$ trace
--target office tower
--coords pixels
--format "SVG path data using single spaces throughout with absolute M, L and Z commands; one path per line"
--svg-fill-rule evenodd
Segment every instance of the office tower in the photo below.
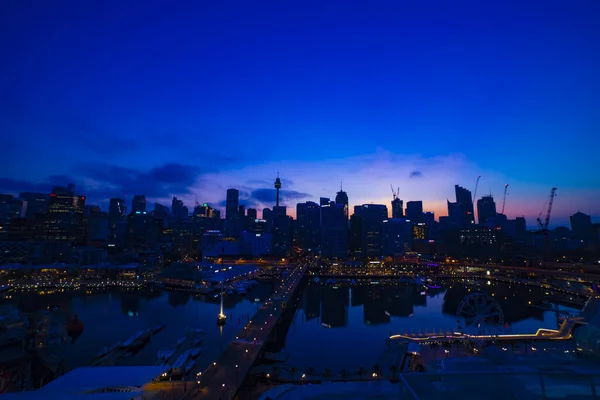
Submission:
M 37 214 L 44 214 L 48 212 L 49 195 L 46 193 L 22 192 L 18 197 L 22 199 L 27 202 L 26 217 L 33 217 Z
M 397 197 L 392 200 L 391 204 L 392 208 L 392 218 L 404 218 L 403 201 Z
M 345 192 L 341 186 L 340 185 L 340 190 L 336 195 L 335 202 L 336 204 L 340 204 L 344 206 L 344 211 L 346 216 L 346 220 L 348 219 L 349 213 L 348 206 L 349 208 L 349 201 L 347 193 Z
M 594 236 L 594 232 L 593 227 L 590 216 L 580 212 L 578 212 L 570 216 L 571 229 L 574 237 L 581 240 L 591 240 Z
M 296 209 L 296 219 L 297 223 L 296 228 L 296 245 L 305 251 L 315 251 L 320 242 L 320 206 L 314 202 L 309 201 L 304 203 L 298 203 Z
M 248 208 L 247 211 L 247 215 L 248 219 L 253 220 L 257 219 L 257 210 L 254 208 Z
M 119 220 L 123 219 L 126 214 L 126 210 L 125 203 L 124 199 L 118 198 L 111 198 L 109 205 L 109 214 L 108 218 L 109 222 L 109 229 L 114 230 Z
M 494 224 L 496 216 L 496 205 L 492 195 L 483 196 L 483 197 L 477 201 L 477 207 L 478 213 L 479 225 Z
M 320 206 L 327 205 L 331 202 L 330 198 L 320 197 L 320 201 L 319 204 Z
M 76 195 L 74 191 L 74 185 L 70 184 L 66 187 L 54 187 L 49 197 L 49 205 L 44 228 L 44 235 L 47 240 L 67 242 L 78 244 L 84 244 L 86 238 L 84 220 L 85 196 Z
M 226 218 L 225 229 L 227 237 L 239 237 L 241 233 L 242 229 L 242 221 L 239 215 L 239 190 L 231 188 L 227 190 L 226 206 Z
M 377 258 L 381 256 L 382 250 L 382 222 L 388 218 L 388 211 L 386 205 L 370 204 L 366 204 L 361 206 L 356 206 L 354 210 L 362 219 L 362 249 L 364 257 L 370 257 Z
M 383 256 L 389 256 L 391 257 L 403 255 L 406 251 L 410 251 L 412 247 L 412 229 L 413 227 L 412 222 L 404 218 L 385 219 L 382 224 L 382 250 Z
M 408 201 L 406 205 L 406 217 L 413 223 L 422 222 L 423 218 L 423 206 L 422 201 Z
M 362 253 L 362 217 L 356 211 L 359 206 L 355 206 L 355 210 L 353 215 L 350 218 L 349 246 L 349 251 L 352 256 L 360 256 Z
M 287 256 L 292 251 L 293 235 L 293 220 L 291 217 L 284 214 L 281 214 L 274 216 L 272 232 L 273 232 L 273 254 L 283 257 Z
M 155 218 L 162 219 L 168 219 L 172 216 L 171 212 L 168 207 L 158 203 L 155 203 L 154 210 L 153 214 Z
M 144 195 L 136 195 L 133 197 L 132 204 L 132 213 L 139 213 L 146 212 L 146 199 Z
M 524 217 L 516 217 L 515 222 L 515 234 L 517 238 L 521 240 L 525 239 L 525 238 L 527 234 L 526 221 Z
M 462 187 L 455 185 L 456 202 L 459 206 L 461 217 L 460 219 L 461 227 L 467 227 L 470 225 L 474 224 L 474 212 L 473 201 L 471 191 Z
M 269 208 L 264 208 L 262 212 L 262 219 L 266 220 L 268 222 L 273 220 L 273 211 Z
M 331 258 L 345 258 L 348 253 L 348 230 L 347 205 L 340 203 L 332 203 L 321 207 L 321 256 Z
M 233 217 L 237 216 L 239 208 L 239 190 L 231 188 L 227 190 L 226 205 L 226 219 L 229 219 Z
M 245 205 L 239 205 L 238 210 L 238 215 L 243 218 L 244 217 L 246 216 L 246 210 Z
M 179 219 L 184 219 L 188 217 L 189 212 L 187 208 L 181 199 L 177 199 L 177 197 L 173 197 L 172 202 L 171 212 L 174 218 Z

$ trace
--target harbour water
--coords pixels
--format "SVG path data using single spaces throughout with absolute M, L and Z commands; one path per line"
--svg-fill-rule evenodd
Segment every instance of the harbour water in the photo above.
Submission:
M 577 312 L 582 300 L 564 294 L 551 292 L 539 288 L 484 281 L 446 281 L 436 284 L 403 283 L 396 280 L 365 280 L 356 281 L 318 282 L 310 280 L 303 291 L 298 308 L 287 318 L 281 320 L 281 333 L 267 351 L 280 353 L 278 359 L 286 360 L 282 363 L 303 370 L 309 368 L 355 371 L 362 367 L 370 369 L 386 349 L 386 340 L 391 333 L 444 331 L 533 333 L 540 328 L 556 329 L 559 317 Z M 271 294 L 273 284 L 262 282 L 244 296 L 232 295 L 225 296 L 224 311 L 228 319 L 226 326 L 218 327 L 215 319 L 219 313 L 220 299 L 218 294 L 198 295 L 183 291 L 145 288 L 138 290 L 118 290 L 87 293 L 68 291 L 46 295 L 15 293 L 11 301 L 23 315 L 33 316 L 45 309 L 56 307 L 67 319 L 76 315 L 85 327 L 79 336 L 72 335 L 65 351 L 65 370 L 89 365 L 93 357 L 99 354 L 105 346 L 110 347 L 127 339 L 139 331 L 165 322 L 166 328 L 151 338 L 148 344 L 130 357 L 119 359 L 117 365 L 156 365 L 158 350 L 175 348 L 178 339 L 189 329 L 204 329 L 203 350 L 197 361 L 197 367 L 202 369 L 212 363 L 233 337 Z
M 215 323 L 220 307 L 219 294 L 197 295 L 186 291 L 154 289 L 149 288 L 127 291 L 116 290 L 84 294 L 80 292 L 69 291 L 44 295 L 24 293 L 15 293 L 12 297 L 12 302 L 23 315 L 33 317 L 45 309 L 58 309 L 58 313 L 67 318 L 77 317 L 83 324 L 83 331 L 77 336 L 72 334 L 65 349 L 64 362 L 65 370 L 90 365 L 92 358 L 102 352 L 105 346 L 109 348 L 129 338 L 137 332 L 165 322 L 166 327 L 150 339 L 148 343 L 130 357 L 118 359 L 117 365 L 156 365 L 158 350 L 176 348 L 178 339 L 184 335 L 187 329 L 202 329 L 204 333 L 201 353 L 197 360 L 197 367 L 204 368 L 216 358 L 232 337 L 255 312 L 272 290 L 271 283 L 260 283 L 245 296 L 226 296 L 224 302 L 224 311 L 228 319 L 227 324 L 220 328 Z
M 485 332 L 496 333 L 508 332 L 519 333 L 535 333 L 538 328 L 557 329 L 558 317 L 577 312 L 582 300 L 532 287 L 490 282 L 446 281 L 430 287 L 426 285 L 402 284 L 395 281 L 360 280 L 352 282 L 310 282 L 304 292 L 300 305 L 291 322 L 285 339 L 280 342 L 280 354 L 278 359 L 285 360 L 284 364 L 302 371 L 308 368 L 355 371 L 362 367 L 369 371 L 386 349 L 386 339 L 392 334 L 408 332 L 418 333 L 447 331 L 454 332 L 458 330 L 469 333 Z

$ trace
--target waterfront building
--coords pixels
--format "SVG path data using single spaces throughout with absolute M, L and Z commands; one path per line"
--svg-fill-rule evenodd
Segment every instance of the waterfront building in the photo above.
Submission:
M 320 206 L 314 202 L 308 201 L 304 203 L 298 203 L 296 209 L 296 219 L 297 223 L 295 232 L 296 236 L 295 242 L 298 247 L 306 251 L 316 250 L 320 242 Z
M 45 240 L 52 241 L 68 242 L 79 244 L 85 244 L 86 238 L 84 219 L 85 197 L 75 194 L 75 188 L 73 184 L 70 184 L 66 187 L 54 187 L 50 196 L 49 207 L 48 212 L 45 218 L 43 230 L 43 236 Z
M 412 230 L 413 226 L 411 221 L 405 218 L 393 218 L 384 220 L 382 226 L 382 250 L 383 256 L 396 257 L 402 256 L 406 251 L 410 251 L 412 248 L 413 234 Z
M 246 256 L 259 257 L 265 256 L 270 254 L 273 247 L 273 236 L 269 233 L 257 233 L 249 231 L 243 231 L 241 237 L 242 243 L 241 254 Z
M 378 204 L 367 204 L 354 207 L 354 214 L 361 216 L 361 243 L 363 257 L 377 258 L 382 256 L 382 229 L 383 221 L 388 218 L 388 213 L 387 206 Z
M 340 204 L 331 202 L 330 204 L 321 206 L 321 256 L 329 258 L 345 258 L 348 253 L 348 230 L 347 205 L 342 203 Z

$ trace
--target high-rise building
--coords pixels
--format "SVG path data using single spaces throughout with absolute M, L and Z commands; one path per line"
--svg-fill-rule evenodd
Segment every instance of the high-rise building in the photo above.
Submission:
M 329 204 L 321 207 L 321 255 L 330 258 L 345 258 L 348 253 L 348 228 L 347 205 L 341 203 L 333 202 Z
M 124 218 L 126 214 L 126 210 L 125 203 L 124 199 L 118 198 L 110 198 L 108 218 L 109 229 L 112 231 L 116 228 L 117 223 Z
M 177 199 L 177 197 L 173 197 L 172 201 L 171 214 L 172 212 L 174 218 L 179 219 L 184 219 L 188 217 L 189 212 L 187 207 L 186 207 L 181 199 Z
M 296 209 L 296 218 L 297 222 L 296 231 L 296 245 L 305 251 L 315 250 L 319 246 L 320 240 L 320 207 L 317 203 L 308 201 L 304 203 L 298 203 Z
M 349 213 L 349 208 L 348 210 L 349 205 L 349 201 L 347 193 L 345 191 L 344 192 L 342 187 L 340 187 L 340 191 L 336 194 L 335 202 L 336 204 L 340 204 L 344 206 L 344 211 L 346 216 L 346 220 L 348 219 Z
M 22 199 L 27 202 L 26 217 L 33 217 L 37 214 L 43 214 L 47 213 L 48 209 L 49 199 L 49 195 L 46 193 L 21 192 L 19 196 Z
M 227 190 L 226 205 L 226 219 L 229 219 L 238 215 L 239 205 L 239 190 L 231 188 Z
M 66 187 L 54 187 L 49 197 L 49 207 L 45 222 L 44 235 L 46 240 L 67 242 L 79 244 L 85 244 L 86 238 L 84 220 L 85 196 L 76 195 L 74 185 L 70 184 Z
M 331 200 L 329 199 L 331 198 L 320 197 L 320 200 L 319 205 L 321 206 L 329 204 Z
M 253 220 L 257 219 L 257 210 L 254 208 L 248 208 L 247 211 L 247 215 L 248 219 Z
M 517 239 L 524 240 L 527 234 L 526 221 L 524 217 L 516 217 L 515 222 L 515 234 L 517 238 Z
M 245 205 L 239 205 L 238 210 L 238 215 L 243 218 L 244 217 L 246 216 L 246 210 Z
M 403 218 L 404 216 L 403 204 L 403 200 L 400 199 L 396 197 L 392 200 L 391 204 L 392 208 L 392 218 Z
M 227 190 L 226 207 L 226 221 L 225 227 L 227 237 L 239 237 L 242 231 L 242 221 L 239 215 L 239 190 L 231 188 Z
M 483 197 L 477 201 L 477 207 L 478 213 L 479 225 L 483 225 L 492 224 L 495 222 L 496 214 L 496 205 L 492 195 L 483 196 Z
M 132 204 L 132 213 L 138 213 L 146 212 L 146 199 L 144 195 L 136 195 L 133 197 Z
M 386 205 L 372 204 L 367 204 L 360 206 L 355 206 L 354 211 L 357 214 L 362 218 L 362 246 L 363 256 L 376 258 L 381 256 L 382 252 L 382 225 L 384 220 L 388 219 L 388 211 Z
M 406 252 L 411 250 L 412 246 L 412 222 L 404 218 L 395 218 L 391 219 L 387 219 L 383 220 L 382 229 L 382 254 L 385 256 L 401 256 Z
M 357 207 L 361 206 L 355 206 L 355 212 L 350 218 L 349 246 L 349 251 L 352 256 L 360 256 L 362 253 L 362 218 L 360 214 L 356 212 Z
M 406 217 L 413 223 L 422 222 L 423 218 L 423 205 L 422 201 L 408 201 L 406 205 Z
M 581 212 L 577 212 L 570 217 L 571 228 L 573 233 L 574 237 L 581 240 L 589 240 L 594 238 L 594 232 L 593 227 L 590 216 Z
M 461 226 L 468 226 L 474 224 L 474 209 L 472 196 L 471 191 L 462 187 L 458 185 L 455 185 L 456 204 L 459 204 L 461 215 L 462 213 L 461 222 Z

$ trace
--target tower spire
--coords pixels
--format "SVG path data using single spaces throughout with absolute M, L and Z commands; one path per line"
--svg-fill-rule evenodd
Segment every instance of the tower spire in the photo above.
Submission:
M 279 176 L 279 170 L 277 173 L 277 177 L 275 181 L 274 186 L 276 190 L 276 207 L 279 207 L 279 191 L 282 185 Z

